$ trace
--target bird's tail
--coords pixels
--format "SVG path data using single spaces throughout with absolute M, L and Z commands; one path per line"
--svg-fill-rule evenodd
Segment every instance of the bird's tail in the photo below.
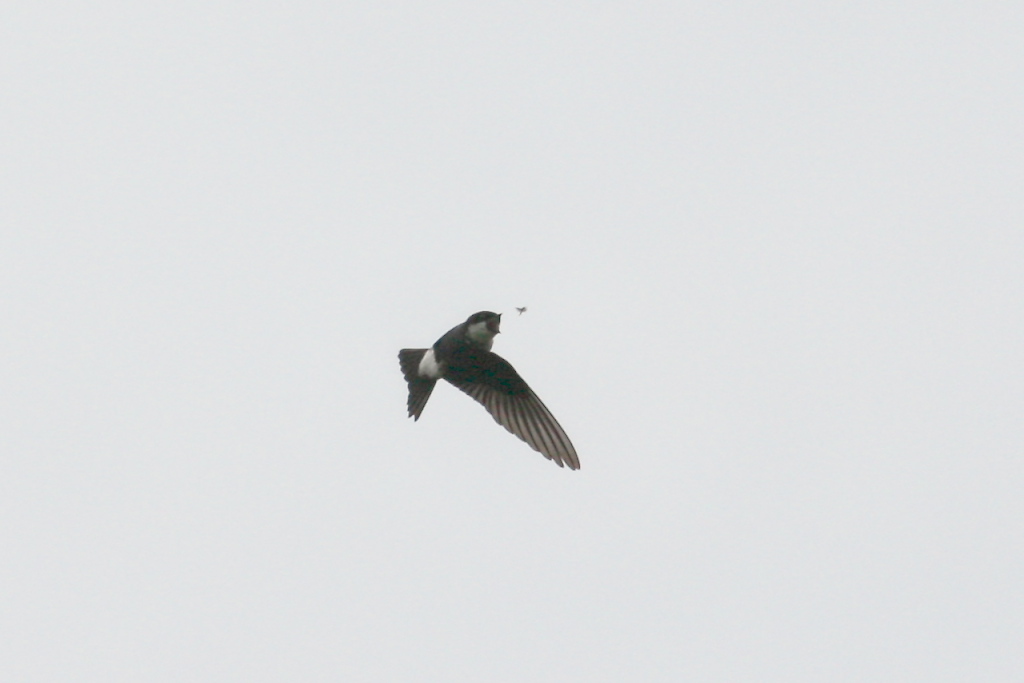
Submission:
M 408 408 L 409 416 L 418 420 L 437 381 L 419 376 L 419 365 L 424 355 L 428 349 L 402 349 L 399 353 L 400 366 L 409 387 Z

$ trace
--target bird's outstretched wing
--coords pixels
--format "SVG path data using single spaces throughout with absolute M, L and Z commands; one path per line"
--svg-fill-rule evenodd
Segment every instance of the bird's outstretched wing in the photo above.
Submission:
M 483 405 L 497 422 L 546 457 L 560 466 L 567 465 L 574 470 L 580 467 L 577 454 L 569 438 L 551 413 L 509 363 L 494 353 L 467 345 L 454 353 L 448 363 L 445 379 Z

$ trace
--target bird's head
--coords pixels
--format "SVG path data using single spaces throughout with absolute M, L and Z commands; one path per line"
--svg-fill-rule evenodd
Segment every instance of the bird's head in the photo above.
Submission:
M 467 336 L 472 342 L 484 347 L 490 349 L 494 336 L 500 333 L 500 321 L 501 315 L 488 311 L 481 311 L 470 316 L 466 322 Z

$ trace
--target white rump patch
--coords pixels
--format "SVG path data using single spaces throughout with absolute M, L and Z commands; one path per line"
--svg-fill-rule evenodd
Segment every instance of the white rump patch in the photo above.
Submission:
M 435 358 L 434 348 L 426 350 L 423 356 L 418 367 L 418 372 L 419 376 L 434 379 L 440 379 L 442 374 L 441 369 Z

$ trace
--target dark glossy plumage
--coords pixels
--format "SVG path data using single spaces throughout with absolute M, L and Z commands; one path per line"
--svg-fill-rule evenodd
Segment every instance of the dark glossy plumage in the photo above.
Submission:
M 418 420 L 438 378 L 443 378 L 484 406 L 497 422 L 546 457 L 561 466 L 568 465 L 572 470 L 580 467 L 576 452 L 569 438 L 549 410 L 507 361 L 490 351 L 493 336 L 499 332 L 500 316 L 486 311 L 475 314 L 440 338 L 431 349 L 404 349 L 398 353 L 402 370 L 409 387 L 408 407 L 410 416 Z

